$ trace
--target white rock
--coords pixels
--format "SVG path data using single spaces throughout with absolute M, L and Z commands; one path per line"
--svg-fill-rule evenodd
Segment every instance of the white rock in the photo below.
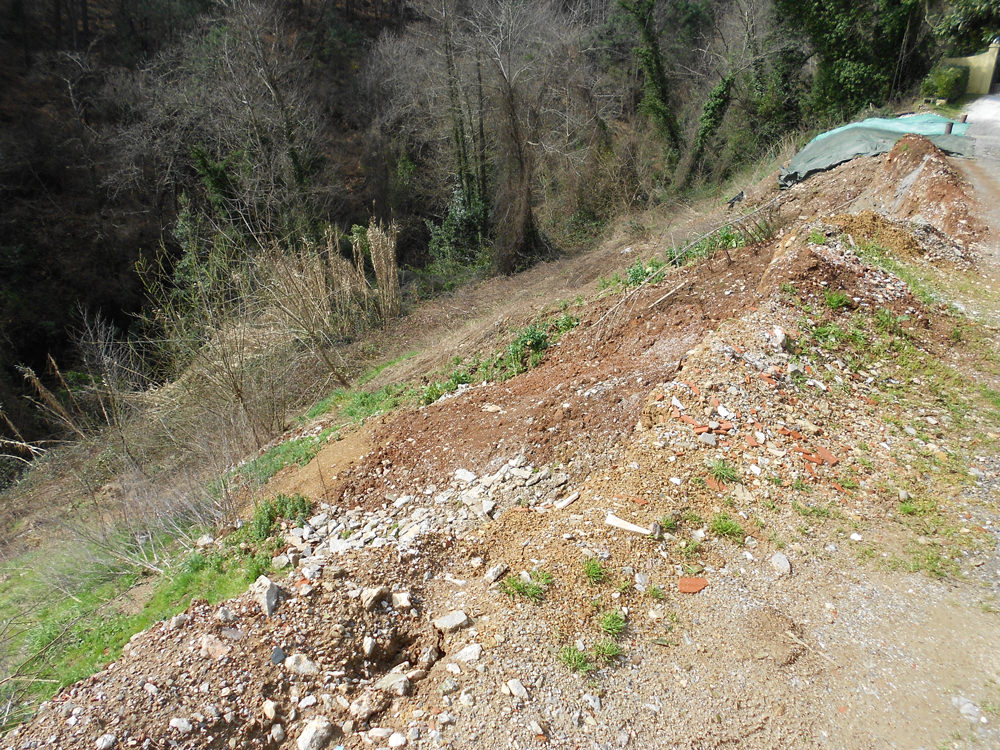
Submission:
M 388 746 L 391 748 L 403 747 L 407 745 L 407 738 L 402 734 L 398 732 L 394 732 L 388 739 Z
M 501 578 L 505 574 L 508 572 L 509 568 L 505 563 L 500 563 L 490 568 L 484 575 L 483 580 L 487 585 L 491 585 Z
M 390 672 L 375 683 L 375 687 L 393 695 L 400 696 L 408 695 L 411 689 L 410 682 L 405 673 L 399 672 Z
M 102 735 L 97 739 L 95 744 L 96 750 L 109 750 L 115 746 L 117 739 L 114 734 L 107 733 L 107 734 Z
M 181 613 L 171 618 L 168 624 L 168 629 L 173 630 L 183 627 L 190 619 L 188 615 Z
M 448 633 L 456 631 L 469 625 L 471 621 L 464 611 L 457 610 L 449 613 L 434 620 L 433 623 L 436 628 L 444 633 Z
M 771 556 L 769 561 L 772 568 L 779 576 L 787 576 L 791 574 L 791 566 L 787 556 L 780 552 L 776 552 Z
M 335 735 L 336 728 L 326 717 L 320 716 L 314 718 L 308 722 L 296 742 L 298 750 L 324 750 Z
M 455 478 L 464 483 L 470 484 L 476 480 L 476 475 L 470 471 L 463 468 L 455 470 Z
M 229 654 L 231 647 L 222 642 L 218 637 L 210 634 L 203 634 L 200 640 L 200 657 L 220 660 Z
M 475 643 L 467 645 L 452 657 L 457 661 L 467 663 L 477 661 L 483 653 L 482 645 Z
M 271 726 L 270 734 L 272 741 L 279 744 L 284 741 L 286 737 L 286 733 L 283 726 L 280 724 L 275 724 Z
M 859 534 L 855 532 L 850 534 L 849 539 L 856 542 L 862 541 L 862 536 Z
M 278 713 L 278 704 L 272 700 L 265 700 L 263 704 L 263 712 L 265 717 L 270 721 L 274 721 Z
M 319 673 L 318 666 L 300 652 L 292 655 L 285 659 L 284 666 L 290 671 L 302 675 L 315 675 Z
M 215 543 L 215 538 L 209 534 L 204 534 L 196 540 L 196 546 L 199 548 L 205 548 L 210 546 Z
M 506 685 L 512 695 L 526 701 L 529 697 L 529 694 L 519 679 L 515 678 L 507 681 Z
M 233 622 L 236 618 L 236 616 L 232 609 L 226 606 L 221 606 L 216 613 L 215 618 L 222 622 L 227 623 Z
M 400 611 L 406 611 L 412 608 L 410 592 L 393 592 L 391 600 L 393 609 Z
M 182 717 L 175 717 L 170 719 L 169 726 L 182 734 L 189 734 L 193 729 L 191 722 L 187 719 Z
M 579 491 L 575 491 L 566 497 L 554 503 L 554 507 L 557 509 L 564 509 L 579 499 L 580 495 Z
M 375 639 L 369 636 L 364 636 L 362 644 L 362 651 L 365 657 L 370 657 L 374 653 L 376 645 Z
M 374 609 L 377 604 L 390 594 L 390 588 L 384 586 L 370 588 L 364 589 L 361 594 L 361 602 L 365 609 L 370 611 Z

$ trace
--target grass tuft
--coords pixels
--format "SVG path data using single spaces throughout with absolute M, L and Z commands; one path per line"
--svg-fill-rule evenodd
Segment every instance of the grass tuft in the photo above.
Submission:
M 721 483 L 734 484 L 739 483 L 739 474 L 736 468 L 723 459 L 719 459 L 713 461 L 710 465 L 710 475 L 717 481 Z
M 619 610 L 612 610 L 602 614 L 600 618 L 600 625 L 603 632 L 614 637 L 618 637 L 624 631 L 626 624 L 625 615 Z
M 593 670 L 594 666 L 590 661 L 586 653 L 573 645 L 566 645 L 558 653 L 558 657 L 559 661 L 573 671 L 581 674 L 585 674 Z
M 729 538 L 736 542 L 742 543 L 745 536 L 742 526 L 732 517 L 724 513 L 720 513 L 713 518 L 710 525 L 711 532 L 717 536 Z
M 599 584 L 605 580 L 607 575 L 605 570 L 598 559 L 592 557 L 587 559 L 583 563 L 583 568 L 584 574 L 590 584 L 594 585 Z

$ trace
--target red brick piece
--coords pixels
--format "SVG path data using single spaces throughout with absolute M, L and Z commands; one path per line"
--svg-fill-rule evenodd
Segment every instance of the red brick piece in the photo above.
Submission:
M 680 593 L 687 593 L 692 594 L 697 593 L 704 589 L 708 584 L 707 578 L 699 577 L 682 577 L 678 579 L 678 589 Z
M 816 455 L 820 457 L 824 461 L 832 466 L 836 465 L 840 461 L 834 454 L 824 447 L 817 447 L 815 450 Z

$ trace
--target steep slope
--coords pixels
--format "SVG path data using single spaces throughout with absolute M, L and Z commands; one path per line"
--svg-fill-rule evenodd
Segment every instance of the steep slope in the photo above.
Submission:
M 662 279 L 568 308 L 579 319 L 535 368 L 510 380 L 472 385 L 423 408 L 392 414 L 367 428 L 355 462 L 321 452 L 312 466 L 276 477 L 274 489 L 306 488 L 318 506 L 306 525 L 283 528 L 281 571 L 224 607 L 195 602 L 186 614 L 136 635 L 119 661 L 47 703 L 34 720 L 5 738 L 2 747 L 394 747 L 887 748 L 991 746 L 1000 743 L 1000 640 L 997 505 L 1000 353 L 994 329 L 957 317 L 914 280 L 994 272 L 974 196 L 951 162 L 922 141 L 904 139 L 889 156 L 850 163 L 777 196 L 765 195 L 783 225 L 773 238 L 670 270 Z M 933 231 L 911 219 L 929 216 Z

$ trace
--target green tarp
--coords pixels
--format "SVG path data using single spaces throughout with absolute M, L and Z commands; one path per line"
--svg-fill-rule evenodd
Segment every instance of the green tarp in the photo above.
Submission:
M 891 118 L 871 118 L 819 134 L 792 159 L 787 168 L 782 170 L 778 180 L 781 187 L 789 187 L 815 173 L 827 170 L 860 156 L 870 156 L 888 152 L 902 135 L 910 133 L 926 136 L 939 148 L 949 154 L 972 156 L 973 142 L 965 136 L 969 124 L 958 123 L 936 114 L 922 114 Z M 947 123 L 953 123 L 952 135 L 943 134 Z

